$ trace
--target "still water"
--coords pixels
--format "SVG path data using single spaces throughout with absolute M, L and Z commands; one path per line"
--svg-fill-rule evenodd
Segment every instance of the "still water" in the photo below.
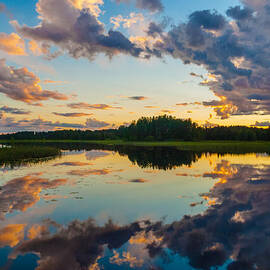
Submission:
M 231 270 L 270 269 L 270 157 L 266 154 L 211 154 L 182 151 L 172 148 L 151 148 L 129 147 L 109 148 L 74 146 L 64 146 L 62 156 L 46 162 L 13 168 L 1 167 L 0 173 L 0 269 L 25 270 L 76 270 L 121 269 L 227 269 Z

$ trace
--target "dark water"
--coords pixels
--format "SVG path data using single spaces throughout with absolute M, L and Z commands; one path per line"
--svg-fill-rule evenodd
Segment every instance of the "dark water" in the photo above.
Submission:
M 265 154 L 210 154 L 181 151 L 174 148 L 104 147 L 65 144 L 61 146 L 63 153 L 62 157 L 42 163 L 14 168 L 3 167 L 0 172 L 0 269 L 33 270 L 152 269 L 227 269 L 231 270 L 270 269 L 270 157 Z

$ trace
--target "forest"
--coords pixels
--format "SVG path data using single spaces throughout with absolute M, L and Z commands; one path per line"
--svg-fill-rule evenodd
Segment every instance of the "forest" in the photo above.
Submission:
M 164 115 L 163 116 L 147 117 L 143 117 L 133 122 L 128 126 L 121 126 L 117 129 L 91 130 L 70 130 L 46 131 L 35 132 L 37 131 L 25 131 L 0 135 L 0 140 L 113 140 L 136 141 L 168 141 L 172 140 L 189 141 L 215 140 L 250 141 L 270 141 L 270 128 L 261 128 L 242 126 L 227 126 L 205 127 L 200 126 L 192 121 L 191 119 L 181 119 L 170 116 Z

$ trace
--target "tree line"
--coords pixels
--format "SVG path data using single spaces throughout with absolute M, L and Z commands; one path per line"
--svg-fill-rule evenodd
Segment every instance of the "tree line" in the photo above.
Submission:
M 89 130 L 64 130 L 43 132 L 25 131 L 9 134 L 4 134 L 0 135 L 0 139 L 5 140 L 57 140 L 114 140 L 118 139 L 130 141 L 154 141 L 177 140 L 191 141 L 208 140 L 228 140 L 251 141 L 259 140 L 270 141 L 270 128 L 265 129 L 261 128 L 241 126 L 228 126 L 206 127 L 202 127 L 188 119 L 187 120 L 165 115 L 161 116 L 151 117 L 143 117 L 136 121 L 134 121 L 128 126 L 121 126 L 117 129 L 97 130 L 93 131 Z

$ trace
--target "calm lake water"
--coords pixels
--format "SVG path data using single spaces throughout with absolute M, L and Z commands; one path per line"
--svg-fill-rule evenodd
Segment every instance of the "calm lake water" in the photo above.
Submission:
M 13 168 L 0 168 L 0 269 L 25 270 L 76 270 L 121 269 L 227 269 L 231 270 L 270 269 L 270 157 L 266 154 L 209 154 L 181 151 L 174 148 L 107 147 L 103 148 L 69 145 L 62 146 L 63 154 L 60 158 L 41 163 Z

